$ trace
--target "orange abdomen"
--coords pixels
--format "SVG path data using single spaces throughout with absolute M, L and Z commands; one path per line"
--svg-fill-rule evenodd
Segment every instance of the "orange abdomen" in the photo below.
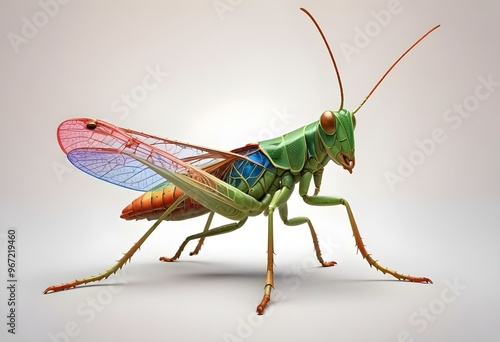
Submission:
M 130 204 L 124 208 L 120 217 L 127 220 L 137 220 L 141 219 L 154 220 L 158 219 L 171 204 L 183 194 L 183 191 L 172 184 L 170 184 L 165 187 L 158 190 L 146 192 L 137 198 Z M 186 198 L 165 220 L 182 220 L 198 216 L 210 211 L 200 204 L 189 198 Z

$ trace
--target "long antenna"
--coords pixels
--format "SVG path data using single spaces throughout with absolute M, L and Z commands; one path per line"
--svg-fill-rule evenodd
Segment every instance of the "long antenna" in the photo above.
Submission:
M 303 12 L 307 14 L 313 22 L 318 30 L 324 42 L 329 53 L 331 59 L 333 63 L 337 77 L 340 91 L 340 95 L 341 99 L 340 106 L 339 110 L 343 109 L 344 99 L 343 88 L 339 71 L 335 60 L 328 43 L 320 27 L 312 15 L 304 8 L 300 8 Z
M 437 25 L 431 29 L 421 37 L 406 50 L 390 67 L 384 74 L 381 78 L 369 93 L 367 96 L 361 103 L 352 113 L 354 115 L 364 104 L 384 79 L 400 60 L 413 48 L 428 35 L 433 31 L 439 27 L 441 25 Z

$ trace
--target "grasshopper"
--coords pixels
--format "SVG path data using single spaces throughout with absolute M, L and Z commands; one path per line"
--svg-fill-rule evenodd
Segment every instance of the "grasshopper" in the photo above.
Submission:
M 356 124 L 355 115 L 395 65 L 416 45 L 440 25 L 435 26 L 415 42 L 395 61 L 353 113 L 343 108 L 344 100 L 343 88 L 337 65 L 328 43 L 320 27 L 312 15 L 305 9 L 301 8 L 310 18 L 318 30 L 328 51 L 336 73 L 340 92 L 340 105 L 338 110 L 326 110 L 320 116 L 319 120 L 279 137 L 251 144 L 229 151 L 222 151 L 163 138 L 116 126 L 100 120 L 81 118 L 67 120 L 60 124 L 57 132 L 59 145 L 74 166 L 95 177 L 128 188 L 145 192 L 123 210 L 121 217 L 128 220 L 137 219 L 157 220 L 149 230 L 111 267 L 101 274 L 46 288 L 44 293 L 60 291 L 103 279 L 118 271 L 134 254 L 163 220 L 183 220 L 206 214 L 208 218 L 202 232 L 187 237 L 172 257 L 160 257 L 161 261 L 171 262 L 178 259 L 188 243 L 193 240 L 199 240 L 191 255 L 198 254 L 206 238 L 235 231 L 243 226 L 249 217 L 261 214 L 267 215 L 268 224 L 267 259 L 267 270 L 263 297 L 257 307 L 257 313 L 262 315 L 269 302 L 274 284 L 274 246 L 273 239 L 275 210 L 286 226 L 308 225 L 318 262 L 325 267 L 335 266 L 336 262 L 323 260 L 316 233 L 309 217 L 289 217 L 287 202 L 297 185 L 299 194 L 306 204 L 314 206 L 343 206 L 347 213 L 357 248 L 369 265 L 400 280 L 425 283 L 433 283 L 429 278 L 405 275 L 382 265 L 369 254 L 363 242 L 351 208 L 347 200 L 337 196 L 319 196 L 324 168 L 331 161 L 352 173 L 355 163 L 354 129 Z M 216 213 L 234 221 L 211 229 L 212 219 Z M 312 182 L 315 187 L 314 194 L 307 195 Z

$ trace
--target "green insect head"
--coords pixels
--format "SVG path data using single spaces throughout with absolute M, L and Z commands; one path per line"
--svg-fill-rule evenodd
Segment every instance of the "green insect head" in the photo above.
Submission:
M 354 130 L 356 122 L 354 115 L 350 112 L 344 109 L 337 111 L 326 111 L 322 113 L 319 122 L 320 129 L 318 130 L 320 139 L 330 159 L 351 173 L 355 165 L 355 155 Z
M 308 15 L 315 25 L 322 38 L 329 55 L 336 74 L 339 87 L 340 97 L 340 104 L 337 111 L 326 111 L 322 113 L 319 122 L 320 129 L 318 129 L 320 139 L 328 155 L 335 163 L 340 165 L 351 173 L 355 165 L 354 130 L 356 122 L 354 116 L 378 87 L 384 79 L 400 60 L 412 49 L 429 34 L 441 25 L 436 25 L 414 43 L 395 61 L 383 75 L 361 103 L 354 111 L 350 112 L 344 109 L 344 95 L 342 83 L 338 67 L 327 40 L 320 27 L 312 15 L 305 8 L 300 9 Z

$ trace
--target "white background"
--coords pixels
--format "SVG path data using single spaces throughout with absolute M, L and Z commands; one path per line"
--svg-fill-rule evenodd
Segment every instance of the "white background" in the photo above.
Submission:
M 272 341 L 472 341 L 498 341 L 499 295 L 499 143 L 499 3 L 495 1 L 400 1 L 389 18 L 390 1 L 104 1 L 72 1 L 55 7 L 53 1 L 1 1 L 0 88 L 2 167 L 0 209 L 0 282 L 7 287 L 6 233 L 9 227 L 17 228 L 17 336 L 7 333 L 7 290 L 1 291 L 1 339 L 11 341 Z M 401 272 L 430 277 L 434 285 L 403 283 L 372 269 L 356 252 L 344 208 L 309 208 L 295 195 L 290 202 L 290 214 L 309 216 L 315 225 L 327 260 L 334 259 L 339 265 L 325 269 L 317 265 L 307 227 L 285 227 L 277 220 L 275 231 L 276 292 L 264 317 L 254 314 L 265 283 L 266 219 L 253 217 L 240 231 L 207 240 L 199 256 L 184 255 L 176 264 L 159 263 L 159 255 L 172 255 L 185 236 L 202 230 L 204 219 L 163 223 L 121 273 L 101 283 L 50 295 L 41 295 L 45 287 L 104 271 L 143 234 L 152 222 L 125 222 L 119 218 L 120 210 L 139 194 L 96 180 L 68 165 L 54 134 L 59 123 L 71 117 L 99 117 L 122 127 L 226 150 L 281 134 L 316 120 L 324 109 L 339 109 L 338 85 L 326 51 L 316 29 L 299 7 L 307 7 L 321 24 L 337 59 L 344 85 L 347 109 L 354 110 L 392 62 L 416 39 L 436 24 L 443 25 L 401 61 L 356 116 L 356 166 L 352 175 L 331 164 L 326 172 L 321 194 L 339 195 L 349 199 L 368 250 L 382 263 Z M 139 93 L 148 68 L 158 68 L 164 75 L 153 90 Z M 144 95 L 128 113 L 116 109 L 122 95 L 135 94 Z M 479 87 L 481 78 L 494 80 L 491 92 Z M 431 148 L 429 140 L 437 129 L 443 138 Z M 389 173 L 402 177 L 391 187 L 386 177 Z M 427 141 L 428 153 L 421 152 L 416 141 Z M 214 4 L 228 3 L 227 12 L 216 11 Z M 413 160 L 413 171 L 403 168 L 402 160 Z M 469 108 L 464 118 L 458 114 L 457 104 Z M 36 23 L 35 30 L 24 27 Z

